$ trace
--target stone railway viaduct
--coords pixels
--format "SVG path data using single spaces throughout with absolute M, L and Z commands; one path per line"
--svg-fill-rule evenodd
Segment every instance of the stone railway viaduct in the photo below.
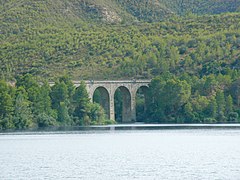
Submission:
M 136 94 L 138 90 L 138 89 L 142 88 L 145 93 L 147 89 L 151 80 L 132 80 L 110 81 L 95 81 L 91 80 L 89 81 L 85 81 L 87 90 L 91 99 L 91 101 L 93 101 L 93 97 L 96 90 L 100 93 L 100 103 L 103 108 L 104 108 L 108 118 L 114 120 L 116 120 L 115 119 L 114 96 L 117 89 L 121 91 L 123 99 L 122 117 L 122 121 L 123 123 L 134 122 L 136 121 Z M 73 81 L 74 85 L 77 87 L 79 86 L 81 82 L 79 81 Z

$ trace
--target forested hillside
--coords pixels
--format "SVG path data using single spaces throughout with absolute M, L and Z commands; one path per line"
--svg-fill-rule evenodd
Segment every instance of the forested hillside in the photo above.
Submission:
M 70 101 L 74 94 L 65 95 L 69 98 L 60 99 L 56 94 L 51 96 L 53 90 L 46 86 L 44 87 L 50 97 L 47 107 L 53 110 L 46 112 L 42 107 L 42 112 L 37 111 L 39 104 L 34 104 L 43 96 L 40 92 L 42 88 L 35 82 L 45 80 L 54 80 L 59 83 L 58 91 L 66 91 L 70 79 L 58 79 L 63 73 L 68 75 L 72 80 L 79 80 L 92 79 L 97 80 L 112 79 L 153 79 L 149 91 L 150 98 L 147 111 L 140 112 L 141 116 L 140 121 L 161 122 L 204 122 L 208 123 L 219 122 L 238 122 L 240 111 L 240 23 L 239 0 L 198 0 L 194 1 L 188 0 L 158 0 L 153 1 L 103 0 L 47 0 L 43 1 L 21 0 L 2 0 L 0 4 L 0 77 L 3 81 L 0 84 L 0 124 L 4 128 L 11 128 L 12 123 L 15 128 L 23 128 L 28 117 L 18 111 L 18 106 L 22 107 L 33 121 L 25 126 L 31 127 L 30 124 L 41 127 L 42 120 L 46 126 L 56 124 L 60 125 L 69 124 L 73 125 L 86 124 L 100 124 L 105 122 L 101 108 L 89 103 L 88 110 L 84 117 L 73 113 L 78 108 L 86 108 L 79 101 L 77 105 Z M 29 84 L 20 78 L 29 77 L 28 73 L 33 77 L 34 83 Z M 144 105 L 141 96 L 136 99 L 140 110 Z M 6 82 L 17 82 L 17 87 L 12 88 Z M 93 118 L 95 112 L 99 112 L 100 121 Z M 39 94 L 33 97 L 32 93 L 35 89 Z M 18 127 L 19 118 L 23 124 Z
M 150 22 L 162 20 L 172 16 L 173 15 L 178 15 L 183 16 L 189 13 L 192 13 L 200 15 L 209 14 L 216 14 L 228 12 L 234 12 L 239 11 L 240 4 L 240 0 L 117 0 L 126 10 L 128 12 L 136 17 L 140 20 Z
M 0 3 L 0 8 L 1 30 L 7 29 L 17 24 L 19 27 L 32 26 L 38 26 L 44 24 L 52 24 L 59 25 L 75 23 L 79 21 L 116 23 L 129 23 L 138 21 L 153 22 L 157 22 L 160 20 L 165 20 L 175 15 L 183 16 L 190 13 L 201 15 L 208 14 L 217 14 L 229 12 L 235 12 L 239 11 L 240 4 L 240 0 L 161 0 L 46 0 L 42 1 L 26 0 L 2 0 Z
M 21 28 L 11 29 L 1 33 L 1 45 L 0 49 L 1 67 L 1 76 L 10 80 L 21 73 L 30 73 L 37 76 L 41 76 L 53 78 L 65 71 L 71 75 L 74 79 L 105 79 L 139 78 L 151 78 L 165 71 L 169 71 L 175 74 L 185 72 L 201 76 L 220 71 L 233 70 L 239 67 L 240 15 L 239 13 L 210 16 L 203 16 L 199 17 L 193 15 L 181 18 L 176 17 L 164 22 L 152 23 L 141 23 L 129 25 L 90 24 L 81 22 L 70 25 L 56 26 L 50 23 L 46 26 Z

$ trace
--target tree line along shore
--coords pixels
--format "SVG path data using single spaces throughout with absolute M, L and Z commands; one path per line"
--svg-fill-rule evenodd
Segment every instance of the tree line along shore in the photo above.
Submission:
M 240 121 L 239 117 L 240 111 L 240 80 L 234 72 L 231 77 L 229 74 L 224 75 L 220 74 L 216 76 L 212 75 L 206 76 L 199 78 L 185 74 L 178 77 L 168 72 L 153 79 L 150 84 L 145 97 L 140 94 L 136 96 L 137 121 L 147 123 L 237 123 Z M 100 125 L 121 123 L 121 120 L 114 121 L 107 119 L 103 108 L 97 103 L 91 102 L 86 89 L 86 85 L 82 81 L 80 86 L 76 88 L 68 76 L 63 76 L 58 78 L 52 87 L 49 86 L 48 82 L 44 81 L 40 84 L 33 75 L 28 74 L 17 77 L 15 87 L 2 80 L 0 82 L 0 129 L 22 129 L 65 126 L 77 126 Z M 118 104 L 116 107 L 116 112 L 121 112 L 122 102 L 121 95 L 117 94 L 115 98 Z M 96 97 L 101 95 L 96 93 Z M 142 107 L 147 107 L 145 111 Z

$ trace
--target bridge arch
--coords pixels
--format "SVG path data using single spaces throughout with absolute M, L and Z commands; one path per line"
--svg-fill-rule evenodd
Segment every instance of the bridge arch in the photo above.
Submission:
M 101 86 L 98 87 L 94 89 L 93 94 L 91 98 L 92 98 L 93 102 L 95 102 L 99 104 L 104 108 L 107 118 L 110 119 L 110 96 L 109 92 L 105 87 Z
M 149 105 L 149 100 L 148 93 L 147 93 L 149 89 L 149 86 L 144 85 L 142 86 L 141 86 L 137 89 L 135 94 L 136 98 L 136 121 L 139 122 L 143 122 L 147 117 L 146 118 L 147 107 L 148 103 Z
M 131 101 L 131 97 L 132 95 L 130 91 L 127 87 L 123 86 L 121 86 L 117 88 L 114 93 L 114 102 L 115 110 L 114 108 L 115 114 L 115 120 L 116 120 L 123 123 L 126 122 L 130 122 L 132 121 L 132 117 L 131 106 L 132 106 Z M 120 111 L 120 112 L 117 111 L 121 110 Z

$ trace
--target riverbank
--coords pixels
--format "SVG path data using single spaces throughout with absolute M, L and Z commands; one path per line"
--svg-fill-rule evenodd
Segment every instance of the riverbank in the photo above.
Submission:
M 240 124 L 140 124 L 137 123 L 133 124 L 125 124 L 105 125 L 84 126 L 72 127 L 53 127 L 37 129 L 16 130 L 10 130 L 0 131 L 0 135 L 4 135 L 13 134 L 15 135 L 24 133 L 24 134 L 28 135 L 29 134 L 60 134 L 64 134 L 68 132 L 74 133 L 78 133 L 82 132 L 83 133 L 87 133 L 92 131 L 96 132 L 97 131 L 103 131 L 134 130 L 166 130 L 171 129 L 171 130 L 192 129 L 240 129 Z
M 86 128 L 101 129 L 117 130 L 126 129 L 135 129 L 133 130 L 141 129 L 147 130 L 145 129 L 188 129 L 186 128 L 194 129 L 213 128 L 240 128 L 240 124 L 120 124 L 116 125 L 109 125 L 91 126 Z

